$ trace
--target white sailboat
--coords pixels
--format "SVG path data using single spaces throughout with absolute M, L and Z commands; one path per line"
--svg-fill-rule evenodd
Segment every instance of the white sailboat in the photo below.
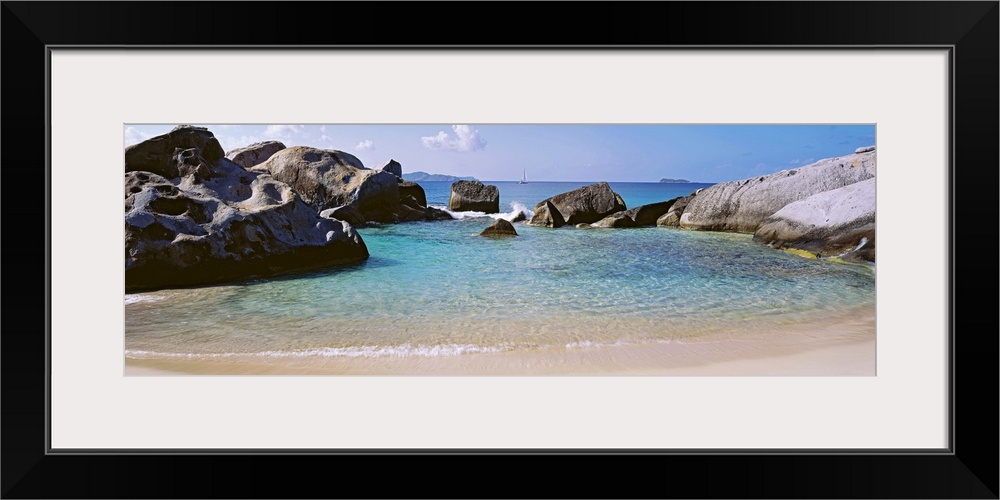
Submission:
M 527 170 L 523 171 L 522 178 L 518 183 L 519 184 L 527 184 L 528 182 L 526 178 L 526 171 Z

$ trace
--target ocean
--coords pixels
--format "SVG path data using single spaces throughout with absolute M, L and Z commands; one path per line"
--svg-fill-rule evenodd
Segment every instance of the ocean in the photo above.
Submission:
M 591 229 L 533 227 L 516 222 L 517 238 L 494 239 L 477 236 L 496 218 L 531 209 L 539 200 L 589 184 L 585 182 L 486 182 L 499 186 L 502 214 L 453 213 L 457 220 L 380 225 L 358 229 L 372 257 L 356 265 L 225 285 L 125 295 L 124 347 L 126 359 L 297 359 L 461 356 L 468 353 L 568 349 L 655 342 L 691 342 L 704 338 L 731 338 L 819 317 L 842 315 L 875 302 L 874 267 L 805 258 L 752 242 L 751 235 L 689 231 L 675 228 Z M 686 195 L 709 184 L 609 183 L 630 208 Z M 422 182 L 429 205 L 446 208 L 451 182 Z

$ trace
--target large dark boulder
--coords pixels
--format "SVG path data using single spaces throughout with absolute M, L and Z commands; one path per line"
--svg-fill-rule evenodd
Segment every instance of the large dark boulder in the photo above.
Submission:
M 401 179 L 402 179 L 402 168 L 400 163 L 392 159 L 391 159 L 382 166 L 378 169 L 392 174 Z
M 425 191 L 419 184 L 409 181 L 401 181 L 398 183 L 399 195 L 401 199 L 411 196 L 416 199 L 419 204 L 423 206 L 427 206 Z
M 499 236 L 517 236 L 517 233 L 512 224 L 505 219 L 499 218 L 490 226 L 483 230 L 480 234 L 482 236 L 498 237 Z
M 477 211 L 487 213 L 499 213 L 499 189 L 494 185 L 485 185 L 481 182 L 477 181 L 469 181 L 461 180 L 453 183 L 451 187 L 451 191 L 449 199 L 449 209 L 453 211 Z
M 806 166 L 748 179 L 721 183 L 705 188 L 689 202 L 680 218 L 679 225 L 685 228 L 707 230 L 752 233 L 770 216 L 787 205 L 819 193 L 842 187 L 875 177 L 875 151 L 871 150 L 842 157 L 828 158 Z
M 302 146 L 294 146 L 277 152 L 265 162 L 252 168 L 252 172 L 268 172 L 277 180 L 289 184 L 300 197 L 318 211 L 348 205 L 355 209 L 368 221 L 393 222 L 400 203 L 397 177 L 389 172 L 366 169 L 357 157 L 338 150 L 326 150 Z
M 186 143 L 173 138 L 174 144 L 193 145 L 191 157 L 198 159 L 210 175 L 194 170 L 175 178 L 135 168 L 142 162 L 132 162 L 132 170 L 125 172 L 125 288 L 126 292 L 239 281 L 293 271 L 361 261 L 368 257 L 368 251 L 359 234 L 346 222 L 320 217 L 314 209 L 299 198 L 288 185 L 264 173 L 247 171 L 221 155 L 221 148 L 210 132 L 203 129 L 181 133 Z M 163 151 L 168 149 L 162 136 L 152 139 L 153 145 L 138 144 L 131 151 Z M 166 161 L 152 162 L 153 154 L 142 154 L 147 166 L 163 167 Z M 201 140 L 201 147 L 189 139 L 193 136 Z
M 154 137 L 125 148 L 125 172 L 142 171 L 153 173 L 168 179 L 172 179 L 188 175 L 197 171 L 203 178 L 211 175 L 210 169 L 200 166 L 214 163 L 224 156 L 224 151 L 214 135 L 204 127 L 181 125 L 162 135 Z
M 807 251 L 823 257 L 838 257 L 851 260 L 875 261 L 875 215 L 876 179 L 870 179 L 837 189 L 826 191 L 787 205 L 764 221 L 754 234 L 754 240 L 778 248 L 789 248 Z
M 607 182 L 601 182 L 557 195 L 538 203 L 534 209 L 534 214 L 529 224 L 542 226 L 557 227 L 567 224 L 575 225 L 581 223 L 594 223 L 616 212 L 624 211 L 626 207 L 620 195 L 612 191 Z M 553 212 L 552 208 L 559 213 L 558 218 Z
M 268 159 L 275 153 L 287 147 L 281 141 L 265 141 L 256 143 L 240 148 L 235 149 L 226 153 L 226 157 L 242 167 L 248 169 L 261 163 Z

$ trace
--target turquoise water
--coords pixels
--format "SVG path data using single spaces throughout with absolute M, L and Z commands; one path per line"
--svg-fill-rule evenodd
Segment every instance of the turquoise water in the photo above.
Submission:
M 359 229 L 372 257 L 358 265 L 239 284 L 126 295 L 125 344 L 127 357 L 151 358 L 251 356 L 274 357 L 441 356 L 477 352 L 684 340 L 724 330 L 738 332 L 759 325 L 791 324 L 819 315 L 837 315 L 874 302 L 875 280 L 872 268 L 803 258 L 753 243 L 749 235 L 698 232 L 657 227 L 619 230 L 532 227 L 517 222 L 518 238 L 494 239 L 477 236 L 493 219 L 482 213 L 456 213 L 457 220 L 386 225 Z M 579 187 L 586 183 L 536 183 L 494 182 L 500 188 L 502 211 L 526 210 L 544 198 Z M 685 195 L 705 184 L 611 183 L 630 208 Z M 429 205 L 445 206 L 450 182 L 423 182 Z

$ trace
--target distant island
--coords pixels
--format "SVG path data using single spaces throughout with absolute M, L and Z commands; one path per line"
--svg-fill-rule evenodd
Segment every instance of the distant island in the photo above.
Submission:
M 665 183 L 690 183 L 690 181 L 683 179 L 675 179 L 663 178 L 658 182 Z
M 441 174 L 431 174 L 420 171 L 414 171 L 416 172 L 404 173 L 402 178 L 407 181 L 445 181 L 452 182 L 460 180 L 479 180 L 473 177 L 460 177 Z

